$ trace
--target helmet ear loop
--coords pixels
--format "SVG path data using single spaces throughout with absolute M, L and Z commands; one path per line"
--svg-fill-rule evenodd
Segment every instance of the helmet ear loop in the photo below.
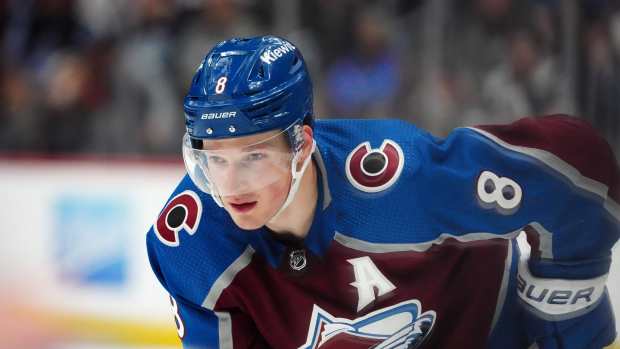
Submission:
M 301 155 L 301 150 L 296 153 L 291 161 L 291 174 L 292 176 L 291 183 L 287 197 L 283 204 L 277 212 L 270 220 L 271 222 L 278 217 L 290 204 L 293 200 L 299 188 L 303 175 L 305 172 L 311 161 L 312 155 L 316 149 L 316 144 L 313 138 L 312 141 L 312 147 L 310 153 L 306 159 L 305 159 L 301 169 L 297 172 L 297 164 Z
M 313 138 L 312 140 L 311 151 L 307 158 L 305 159 L 301 169 L 298 172 L 296 169 L 299 156 L 301 156 L 301 150 L 297 152 L 295 156 L 292 161 L 293 162 L 291 168 L 292 175 L 293 180 L 300 179 L 309 165 L 312 155 L 315 152 L 316 148 L 316 144 Z

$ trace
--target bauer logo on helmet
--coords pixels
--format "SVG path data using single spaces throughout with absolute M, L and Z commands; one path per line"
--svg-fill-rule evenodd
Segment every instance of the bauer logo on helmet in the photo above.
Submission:
M 233 111 L 232 112 L 228 112 L 210 113 L 206 113 L 202 114 L 201 119 L 204 120 L 223 119 L 236 117 L 236 113 L 237 112 Z

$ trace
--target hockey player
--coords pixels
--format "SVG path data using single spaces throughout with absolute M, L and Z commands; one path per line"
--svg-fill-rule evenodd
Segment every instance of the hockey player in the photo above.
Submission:
M 302 56 L 296 47 L 284 39 L 269 36 L 225 41 L 214 47 L 199 66 L 184 102 L 187 133 L 183 140 L 183 156 L 188 173 L 171 196 L 146 238 L 152 269 L 170 295 L 177 330 L 186 348 L 577 348 L 601 348 L 612 343 L 616 335 L 614 318 L 605 284 L 611 261 L 611 249 L 619 236 L 620 171 L 609 147 L 588 125 L 578 119 L 560 115 L 523 119 L 509 125 L 455 129 L 446 139 L 438 139 L 408 123 L 395 120 L 314 120 L 311 82 Z M 521 256 L 515 239 L 524 231 L 532 251 Z

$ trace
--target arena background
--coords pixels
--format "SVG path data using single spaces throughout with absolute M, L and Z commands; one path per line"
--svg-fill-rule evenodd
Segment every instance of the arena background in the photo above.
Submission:
M 453 127 L 483 123 L 504 123 L 526 115 L 569 113 L 588 119 L 620 154 L 620 2 L 609 0 L 399 0 L 377 1 L 329 0 L 300 1 L 292 0 L 0 0 L 0 192 L 3 202 L 0 219 L 0 349 L 179 348 L 167 297 L 149 270 L 143 237 L 183 172 L 179 147 L 183 129 L 182 98 L 195 68 L 208 49 L 219 40 L 235 36 L 250 36 L 270 33 L 287 37 L 303 51 L 315 83 L 315 109 L 317 117 L 389 117 L 406 119 L 442 137 Z M 608 283 L 617 314 L 620 307 L 620 255 L 617 247 Z

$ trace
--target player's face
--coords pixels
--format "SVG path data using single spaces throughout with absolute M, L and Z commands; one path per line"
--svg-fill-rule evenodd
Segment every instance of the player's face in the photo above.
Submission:
M 238 227 L 246 230 L 257 229 L 266 224 L 275 214 L 284 202 L 288 193 L 292 179 L 291 168 L 292 153 L 284 135 L 277 130 L 256 135 L 220 140 L 204 141 L 204 148 L 208 153 L 207 159 L 208 163 L 209 175 L 221 197 L 224 207 Z

